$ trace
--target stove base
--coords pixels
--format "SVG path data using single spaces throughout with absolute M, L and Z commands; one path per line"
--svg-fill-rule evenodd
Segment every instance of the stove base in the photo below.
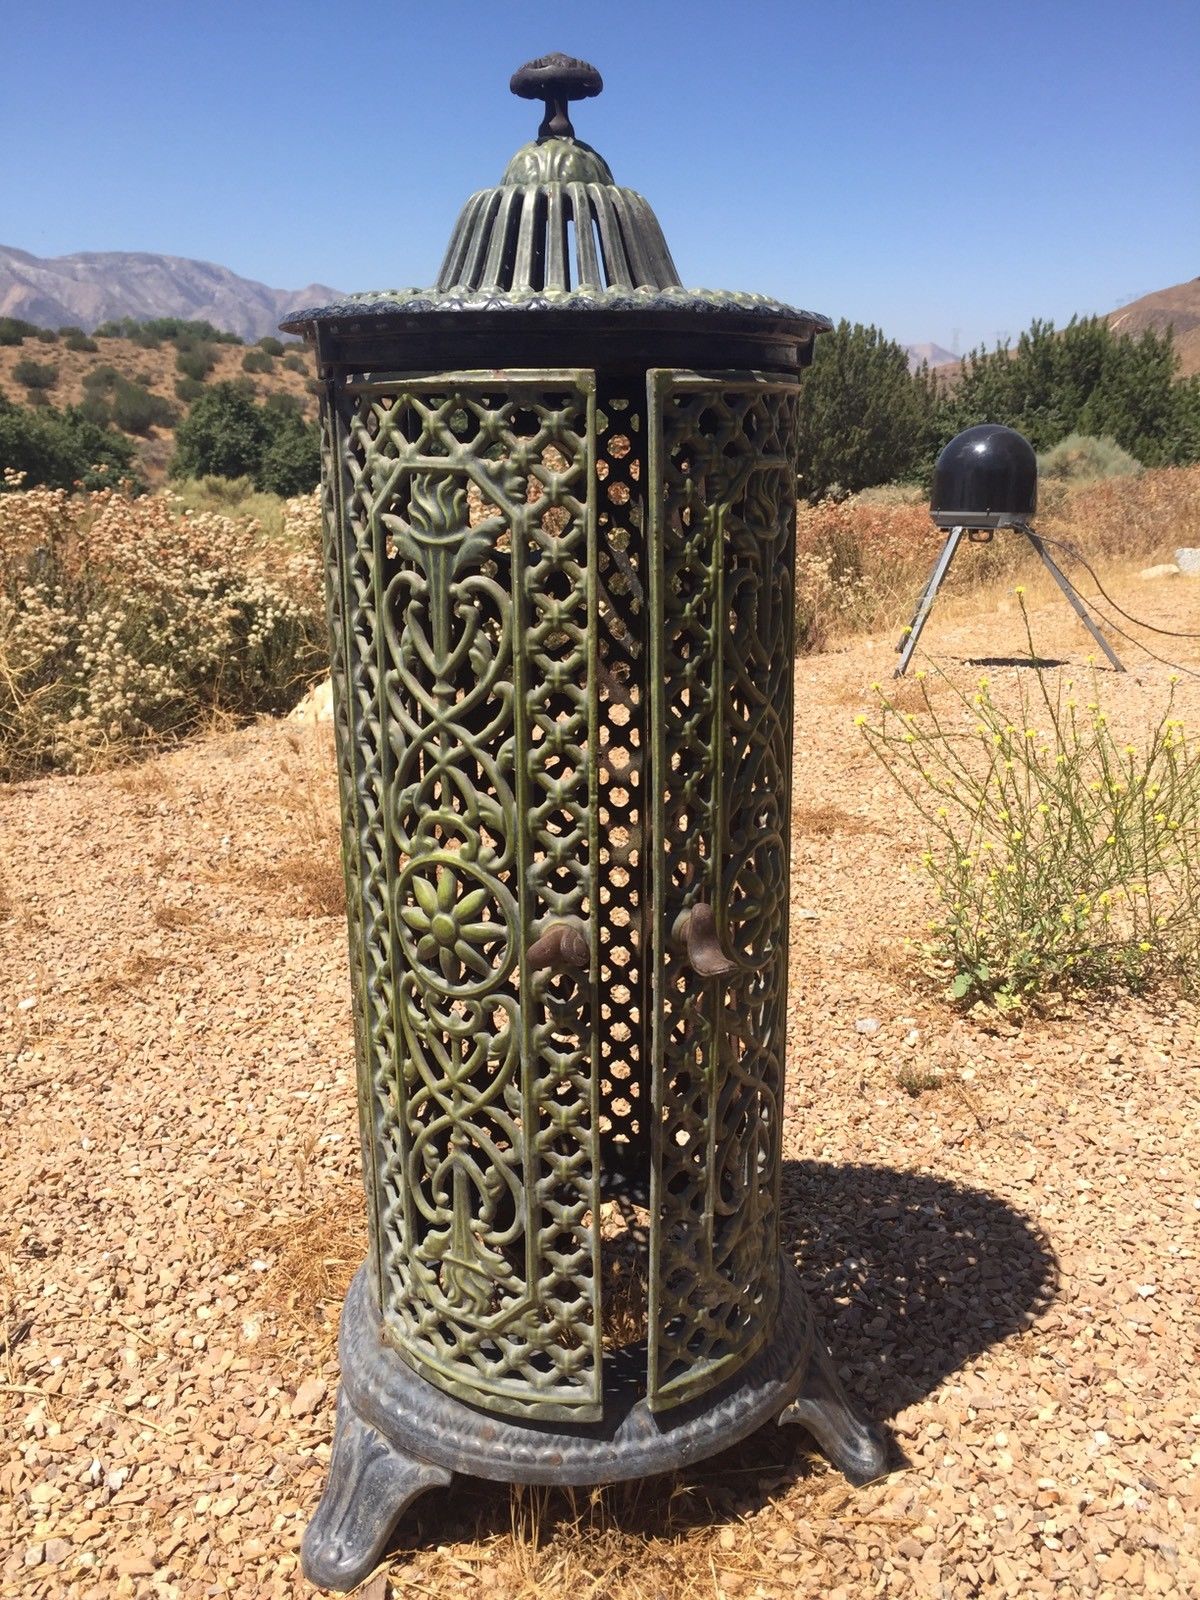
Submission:
M 644 1352 L 606 1376 L 604 1420 L 591 1423 L 524 1421 L 484 1412 L 440 1390 L 414 1371 L 383 1338 L 382 1320 L 364 1266 L 354 1278 L 342 1313 L 340 1341 L 341 1380 L 329 1481 L 302 1543 L 302 1568 L 310 1582 L 342 1593 L 363 1580 L 379 1562 L 400 1514 L 426 1489 L 449 1484 L 454 1471 L 511 1483 L 587 1485 L 643 1477 L 687 1466 L 737 1442 L 767 1422 L 798 1423 L 807 1428 L 832 1463 L 856 1486 L 882 1475 L 888 1468 L 889 1449 L 883 1432 L 855 1416 L 825 1348 L 814 1332 L 810 1308 L 791 1263 L 782 1262 L 781 1303 L 773 1337 L 730 1379 L 689 1403 L 657 1415 L 649 1411 L 634 1374 L 645 1367 Z

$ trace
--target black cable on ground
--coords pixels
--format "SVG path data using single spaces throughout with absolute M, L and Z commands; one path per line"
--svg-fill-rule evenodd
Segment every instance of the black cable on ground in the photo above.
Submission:
M 1037 532 L 1036 537 L 1043 543 L 1064 551 L 1068 556 L 1079 563 L 1088 573 L 1104 600 L 1124 618 L 1135 625 L 1164 636 L 1194 639 L 1200 639 L 1200 631 L 1173 630 L 1162 628 L 1138 618 L 1122 608 L 1105 590 L 1094 569 L 1078 548 L 1068 543 Z M 1126 639 L 1130 636 L 1122 634 Z

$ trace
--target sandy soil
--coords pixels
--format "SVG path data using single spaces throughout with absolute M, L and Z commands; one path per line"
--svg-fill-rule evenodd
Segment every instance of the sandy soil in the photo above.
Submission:
M 397 1558 L 368 1592 L 431 1595 L 663 1600 L 791 1597 L 1200 1594 L 1200 1413 L 1195 1307 L 1200 1218 L 1200 1012 L 1181 1000 L 1110 1000 L 1074 1015 L 997 1033 L 956 1015 L 924 985 L 902 950 L 927 917 L 916 830 L 852 725 L 891 663 L 886 641 L 865 642 L 798 664 L 793 963 L 785 1185 L 786 1233 L 849 1387 L 891 1430 L 907 1464 L 867 1490 L 851 1491 L 792 1432 L 772 1430 L 685 1477 L 600 1494 L 517 1494 L 464 1482 L 428 1499 L 399 1529 Z M 332 1324 L 363 1242 L 343 926 L 338 908 L 328 731 L 276 724 L 215 736 L 137 769 L 15 787 L 3 797 L 3 1211 L 0 1226 L 0 1592 L 19 1597 L 282 1597 L 306 1594 L 296 1550 L 327 1465 L 337 1375 Z M 964 658 L 1020 650 L 1013 612 L 930 628 L 929 646 L 953 674 L 974 675 Z M 1200 627 L 1200 584 L 1128 585 L 1130 603 L 1176 627 Z M 1167 669 L 1154 666 L 1104 684 L 1106 701 L 1133 723 L 1162 706 Z M 1036 618 L 1043 649 L 1082 660 L 1081 637 L 1059 603 Z M 1200 721 L 1200 682 L 1182 685 L 1185 718 Z M 1014 674 L 991 667 L 998 694 Z

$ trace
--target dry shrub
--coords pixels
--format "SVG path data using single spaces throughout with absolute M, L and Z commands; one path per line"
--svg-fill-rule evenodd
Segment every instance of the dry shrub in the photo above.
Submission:
M 272 544 L 259 539 L 257 525 L 210 513 L 183 513 L 165 497 L 134 499 L 113 489 L 75 496 L 51 488 L 23 491 L 12 474 L 0 499 L 0 777 L 14 780 L 52 769 L 82 771 L 199 730 L 221 717 L 243 718 L 288 710 L 325 665 L 325 632 L 319 563 L 311 535 L 312 510 L 303 502 L 305 548 L 293 537 Z
M 1073 680 L 1034 671 L 1018 680 L 1016 696 L 998 704 L 985 675 L 943 715 L 928 698 L 920 713 L 902 711 L 881 691 L 876 718 L 856 717 L 870 747 L 926 824 L 927 845 L 921 857 L 937 899 L 925 961 L 954 1001 L 1012 1011 L 1060 1003 L 1064 995 L 1169 982 L 1185 990 L 1194 986 L 1200 948 L 1200 756 L 1176 712 L 1174 678 L 1163 708 L 1139 746 L 1115 731 L 1101 705 L 1096 671 L 1076 690 Z M 1018 587 L 1030 655 L 1035 654 L 1021 591 Z
M 831 634 L 860 627 L 890 626 L 912 602 L 914 590 L 926 575 L 936 549 L 936 535 L 924 508 L 853 499 L 800 506 L 797 516 L 797 653 L 821 649 Z M 814 630 L 805 625 L 812 607 L 810 572 L 823 569 L 827 583 L 819 598 L 824 602 L 824 629 Z
M 1087 484 L 1062 496 L 1042 494 L 1044 512 L 1037 524 L 1039 531 L 1077 546 L 1089 561 L 1169 559 L 1177 547 L 1200 545 L 1200 466 L 1148 470 L 1136 475 L 1115 477 Z
M 823 648 L 831 636 L 857 628 L 888 630 L 907 622 L 944 537 L 932 524 L 926 504 L 897 503 L 875 493 L 800 507 L 797 514 L 797 652 L 805 653 Z M 1090 562 L 1141 561 L 1167 558 L 1176 547 L 1200 544 L 1200 467 L 1163 468 L 1074 486 L 1045 480 L 1040 487 L 1041 512 L 1035 527 L 1046 536 L 1077 547 Z M 1001 530 L 987 543 L 962 549 L 946 580 L 943 594 L 960 595 L 1020 578 L 1037 562 L 1026 540 Z

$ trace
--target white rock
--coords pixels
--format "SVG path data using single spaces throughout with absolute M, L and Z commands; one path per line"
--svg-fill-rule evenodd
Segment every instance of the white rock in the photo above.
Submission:
M 1181 574 L 1188 576 L 1200 576 L 1200 547 L 1185 547 L 1175 550 L 1175 559 Z
M 880 1029 L 880 1021 L 873 1017 L 865 1017 L 856 1020 L 855 1028 L 858 1033 L 866 1035 L 872 1035 Z
M 288 720 L 310 723 L 320 723 L 332 720 L 332 686 L 331 679 L 325 679 L 314 686 L 288 715 Z

